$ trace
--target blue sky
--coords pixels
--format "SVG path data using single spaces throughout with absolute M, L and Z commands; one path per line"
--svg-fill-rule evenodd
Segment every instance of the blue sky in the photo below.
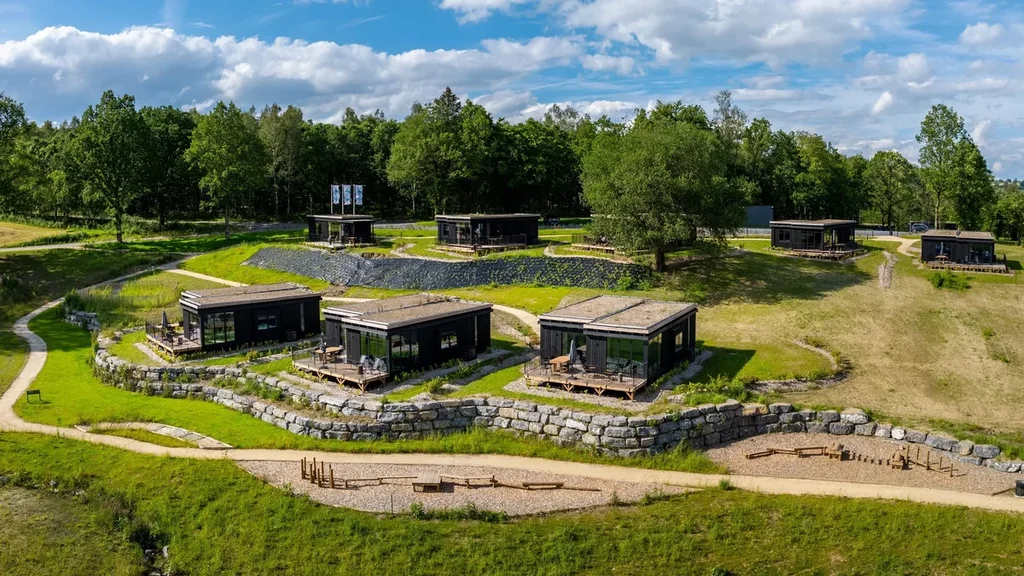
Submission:
M 380 109 L 392 117 L 403 118 L 413 102 L 429 100 L 447 86 L 487 107 L 493 115 L 514 121 L 542 115 L 551 104 L 569 104 L 589 114 L 623 120 L 658 100 L 683 100 L 710 108 L 715 91 L 728 88 L 750 116 L 766 116 L 778 129 L 818 131 L 845 152 L 871 155 L 880 149 L 897 149 L 916 161 L 915 132 L 930 105 L 943 101 L 958 110 L 998 176 L 1023 177 L 1024 106 L 1019 97 L 1023 83 L 1024 2 L 1001 0 L 205 0 L 0 0 L 0 89 L 23 102 L 32 118 L 62 120 L 79 113 L 106 88 L 136 94 L 140 104 L 167 104 L 204 109 L 223 98 L 259 108 L 271 102 L 301 105 L 308 119 L 337 121 L 349 105 L 361 113 Z

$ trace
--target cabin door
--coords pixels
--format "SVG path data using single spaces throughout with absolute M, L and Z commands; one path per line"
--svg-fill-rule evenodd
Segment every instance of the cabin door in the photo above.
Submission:
M 354 364 L 358 363 L 361 355 L 360 334 L 358 331 L 349 329 L 344 332 L 346 336 L 345 353 L 347 359 L 349 363 Z
M 603 338 L 587 338 L 587 361 L 592 370 L 596 372 L 602 373 L 606 370 L 607 348 L 607 340 Z

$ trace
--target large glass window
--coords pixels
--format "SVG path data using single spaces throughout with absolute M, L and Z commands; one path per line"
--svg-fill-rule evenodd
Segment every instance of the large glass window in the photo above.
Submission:
M 404 333 L 402 334 L 396 334 L 391 336 L 391 363 L 395 370 L 406 369 L 411 369 L 417 365 L 419 356 L 419 345 L 415 333 Z
M 648 341 L 648 373 L 654 375 L 659 374 L 660 370 L 662 343 L 662 335 L 660 334 Z
M 609 370 L 631 375 L 643 375 L 643 350 L 645 342 L 641 340 L 637 340 L 621 338 L 608 338 L 607 365 Z
M 369 333 L 360 333 L 360 345 L 361 355 L 366 356 L 372 356 L 376 358 L 387 358 L 387 342 L 385 337 Z
M 233 312 L 210 314 L 203 318 L 203 345 L 209 345 L 231 342 L 235 342 L 235 321 Z
M 458 342 L 457 334 L 454 330 L 449 332 L 443 332 L 441 335 L 441 348 L 442 350 L 446 349 L 457 348 Z
M 681 326 L 675 336 L 675 349 L 677 356 L 686 349 L 686 328 Z
M 576 332 L 562 331 L 562 339 L 560 347 L 560 355 L 569 355 L 571 350 L 573 340 L 575 340 L 575 345 L 577 349 L 584 346 L 586 342 L 585 338 L 582 332 Z

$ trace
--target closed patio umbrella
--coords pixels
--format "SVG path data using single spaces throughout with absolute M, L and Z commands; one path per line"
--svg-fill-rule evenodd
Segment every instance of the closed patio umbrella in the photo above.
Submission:
M 577 360 L 577 352 L 576 341 L 573 337 L 570 342 L 570 349 L 568 355 L 569 359 L 568 364 L 570 372 L 571 372 L 573 366 Z
M 162 321 L 161 326 L 163 331 L 165 335 L 170 331 L 169 323 L 166 311 L 162 312 Z

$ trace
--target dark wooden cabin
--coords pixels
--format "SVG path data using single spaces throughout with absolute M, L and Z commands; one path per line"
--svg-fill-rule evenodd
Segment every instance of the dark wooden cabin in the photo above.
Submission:
M 293 341 L 320 334 L 320 307 L 321 295 L 297 284 L 281 283 L 277 284 L 188 291 L 182 293 L 179 301 L 182 313 L 181 325 L 146 325 L 148 339 L 173 354 L 213 351 L 238 347 L 256 343 Z
M 939 261 L 955 264 L 980 264 L 984 265 L 997 263 L 995 251 L 995 237 L 989 232 L 949 230 L 931 230 L 921 235 L 922 246 L 921 253 L 921 260 L 927 263 Z
M 856 221 L 828 219 L 824 220 L 794 220 L 774 221 L 770 222 L 772 248 L 776 248 L 794 251 L 825 252 L 847 252 L 857 249 L 855 238 Z
M 467 215 L 439 215 L 435 217 L 437 225 L 437 243 L 442 244 L 467 247 L 484 246 L 530 245 L 539 243 L 539 214 L 469 214 Z
M 311 215 L 307 216 L 309 242 L 322 243 L 328 246 L 373 244 L 375 240 L 374 231 L 375 217 L 364 215 L 339 214 L 337 215 Z
M 571 392 L 574 387 L 585 387 L 601 393 L 607 390 L 623 392 L 631 399 L 638 390 L 679 365 L 694 358 L 696 342 L 696 304 L 669 302 L 622 296 L 599 296 L 540 315 L 540 361 L 536 369 L 526 368 L 527 378 L 561 385 Z
M 490 347 L 490 320 L 491 304 L 466 301 L 450 297 L 428 294 L 416 294 L 325 308 L 325 347 L 335 351 L 335 357 L 316 366 L 307 366 L 297 362 L 298 367 L 362 385 L 363 376 L 369 376 L 371 366 L 381 382 L 390 374 L 398 374 L 444 363 L 451 360 L 472 360 Z M 368 370 L 354 370 L 365 365 Z

